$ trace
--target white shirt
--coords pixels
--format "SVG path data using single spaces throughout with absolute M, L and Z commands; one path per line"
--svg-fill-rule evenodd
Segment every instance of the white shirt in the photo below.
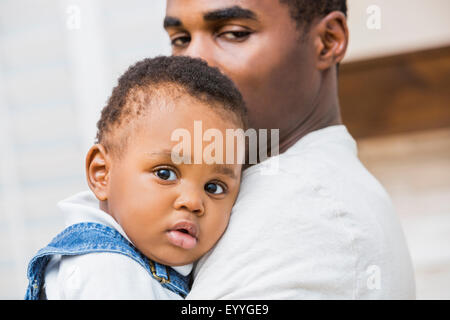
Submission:
M 307 134 L 286 152 L 244 171 L 240 192 L 233 210 L 228 228 L 216 247 L 200 260 L 195 269 L 193 289 L 186 299 L 415 299 L 415 284 L 411 260 L 401 226 L 388 196 L 384 189 L 359 161 L 355 142 L 344 126 L 333 126 Z M 269 167 L 278 160 L 278 173 L 271 175 L 261 175 L 260 170 L 264 164 Z
M 183 299 L 179 295 L 163 287 L 137 262 L 122 254 L 110 253 L 91 253 L 86 255 L 72 256 L 54 256 L 46 268 L 44 289 L 48 300 L 58 299 L 82 300 L 99 299 L 112 299 L 116 300 L 123 299 L 159 299 L 172 300 Z M 91 222 L 103 224 L 115 229 L 124 237 L 131 242 L 121 227 L 110 215 L 99 209 L 99 202 L 90 191 L 85 191 L 61 202 L 57 205 L 65 216 L 66 226 L 84 222 Z M 185 276 L 191 272 L 192 264 L 184 266 L 172 267 L 176 271 Z

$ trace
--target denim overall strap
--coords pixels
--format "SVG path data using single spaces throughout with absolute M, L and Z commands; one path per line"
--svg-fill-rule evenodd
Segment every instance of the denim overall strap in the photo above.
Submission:
M 32 259 L 29 264 L 27 272 L 29 283 L 25 297 L 26 300 L 39 300 L 44 280 L 45 268 L 53 255 L 70 256 L 99 252 L 119 253 L 127 256 L 137 262 L 148 271 L 151 276 L 158 281 L 162 286 L 183 297 L 185 297 L 189 291 L 189 276 L 183 276 L 170 267 L 151 261 L 140 252 L 125 238 L 116 230 L 110 227 L 96 223 L 80 223 L 68 227 L 58 235 L 44 248 L 40 250 Z

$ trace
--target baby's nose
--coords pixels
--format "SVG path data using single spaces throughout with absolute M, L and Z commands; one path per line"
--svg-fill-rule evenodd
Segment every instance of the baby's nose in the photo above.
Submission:
M 181 193 L 174 203 L 174 208 L 177 210 L 187 210 L 192 213 L 198 216 L 202 216 L 204 213 L 204 206 L 202 196 L 200 192 L 192 190 Z

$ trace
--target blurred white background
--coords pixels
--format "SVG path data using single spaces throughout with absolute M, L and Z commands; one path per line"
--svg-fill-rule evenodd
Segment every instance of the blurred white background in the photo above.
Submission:
M 84 156 L 96 135 L 96 122 L 117 79 L 131 64 L 145 57 L 170 53 L 169 41 L 162 29 L 166 1 L 130 0 L 63 1 L 59 0 L 0 0 L 0 230 L 0 299 L 23 299 L 26 286 L 26 266 L 30 257 L 50 240 L 64 225 L 55 205 L 58 201 L 74 193 L 87 188 L 84 175 Z
M 0 299 L 22 299 L 27 285 L 26 267 L 30 257 L 62 229 L 63 221 L 55 206 L 58 201 L 86 188 L 84 173 L 84 156 L 95 137 L 96 129 L 95 124 L 118 77 L 132 64 L 141 58 L 170 53 L 169 41 L 162 28 L 165 6 L 165 0 L 0 0 L 0 249 Z M 347 61 L 360 59 L 450 43 L 450 24 L 446 13 L 450 12 L 450 1 L 444 0 L 423 1 L 389 0 L 380 1 L 350 0 L 350 28 L 352 35 Z M 374 4 L 381 8 L 382 25 L 380 30 L 369 30 L 366 24 L 368 17 L 367 8 Z M 423 289 L 418 291 L 418 298 L 450 298 L 448 289 L 445 294 Z M 408 243 L 415 243 L 412 239 L 406 229 Z M 424 13 L 421 19 L 417 19 L 418 12 Z M 415 247 L 411 247 L 413 258 Z

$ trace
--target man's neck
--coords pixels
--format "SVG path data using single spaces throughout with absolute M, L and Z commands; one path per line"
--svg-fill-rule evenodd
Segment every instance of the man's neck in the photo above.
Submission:
M 278 154 L 281 154 L 285 152 L 294 145 L 301 139 L 308 134 L 312 132 L 332 126 L 339 125 L 343 125 L 338 107 L 335 113 L 331 113 L 326 117 L 322 117 L 322 121 L 318 121 L 304 122 L 300 125 L 293 131 L 283 139 L 280 140 Z M 246 160 L 243 166 L 243 170 L 244 170 L 254 165 L 255 164 L 249 164 L 248 154 Z M 267 154 L 269 157 L 274 155 L 270 149 L 270 142 L 268 147 Z M 258 163 L 260 162 L 259 155 L 258 157 Z
M 338 94 L 338 88 L 336 70 L 334 69 L 329 69 L 328 71 L 323 73 L 321 86 L 311 104 L 313 107 L 308 115 L 303 117 L 303 118 L 295 127 L 291 128 L 288 132 L 280 133 L 279 153 L 281 154 L 285 152 L 302 138 L 312 132 L 331 126 L 342 124 Z
M 301 139 L 308 134 L 315 131 L 326 128 L 326 127 L 338 125 L 343 125 L 342 121 L 339 111 L 335 114 L 331 114 L 327 117 L 322 119 L 322 121 L 318 120 L 305 123 L 298 127 L 283 139 L 280 140 L 279 151 L 280 155 L 285 152 L 294 145 Z

